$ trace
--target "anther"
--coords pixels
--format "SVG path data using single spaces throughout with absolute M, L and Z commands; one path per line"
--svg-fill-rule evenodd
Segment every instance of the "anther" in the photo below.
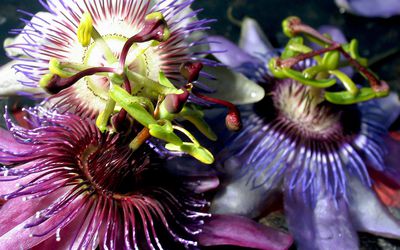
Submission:
M 183 77 L 190 83 L 194 82 L 194 81 L 198 80 L 200 73 L 203 67 L 203 64 L 199 62 L 187 62 L 183 64 L 182 64 L 180 68 L 180 72 Z

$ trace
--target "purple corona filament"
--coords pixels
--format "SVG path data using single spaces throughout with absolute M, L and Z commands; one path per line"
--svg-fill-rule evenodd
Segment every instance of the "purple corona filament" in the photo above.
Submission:
M 117 134 L 101 133 L 92 121 L 70 114 L 60 114 L 31 110 L 29 114 L 30 129 L 17 126 L 7 118 L 10 134 L 2 130 L 1 145 L 6 140 L 13 141 L 0 150 L 0 162 L 4 165 L 0 179 L 1 187 L 1 196 L 6 202 L 7 212 L 1 216 L 10 216 L 14 213 L 21 213 L 16 218 L 2 224 L 0 240 L 4 246 L 19 246 L 24 249 L 49 246 L 56 247 L 58 243 L 73 248 L 96 248 L 96 244 L 106 249 L 163 248 L 173 246 L 177 249 L 183 246 L 196 246 L 195 235 L 199 233 L 202 220 L 209 215 L 199 212 L 207 203 L 201 197 L 186 187 L 197 186 L 198 180 L 195 178 L 190 181 L 165 181 L 167 173 L 158 167 L 160 162 L 150 147 L 142 147 L 133 153 L 126 144 L 129 140 Z M 15 223 L 23 225 L 18 231 L 19 236 L 14 236 Z M 17 242 L 21 237 L 27 237 L 23 242 Z M 28 209 L 19 211 L 18 205 Z

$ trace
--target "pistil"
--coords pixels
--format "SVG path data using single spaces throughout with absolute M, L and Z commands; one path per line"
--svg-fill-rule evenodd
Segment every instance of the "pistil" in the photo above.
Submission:
M 103 73 L 113 73 L 117 72 L 116 69 L 109 67 L 93 67 L 95 68 L 90 68 L 79 72 L 72 76 L 66 78 L 62 78 L 59 76 L 55 74 L 48 74 L 43 77 L 40 81 L 39 85 L 43 88 L 48 92 L 52 94 L 56 94 L 65 89 L 71 86 L 78 81 L 84 77 L 89 76 L 96 74 Z
M 119 62 L 121 68 L 124 68 L 126 63 L 126 59 L 129 51 L 133 44 L 138 43 L 148 42 L 153 40 L 154 41 L 162 42 L 166 41 L 169 37 L 170 33 L 168 29 L 168 26 L 163 16 L 160 12 L 156 12 L 150 14 L 146 16 L 143 29 L 137 34 L 127 40 L 122 50 Z

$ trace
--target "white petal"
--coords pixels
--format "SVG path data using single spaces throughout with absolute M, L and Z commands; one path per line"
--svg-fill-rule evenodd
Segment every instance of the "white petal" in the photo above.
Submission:
M 24 92 L 37 94 L 41 93 L 45 93 L 39 88 L 33 88 L 22 85 L 18 80 L 18 75 L 12 67 L 16 62 L 12 61 L 0 67 L 0 73 L 1 77 L 0 82 L 0 97 L 8 96 L 13 95 L 18 95 L 19 92 Z
M 9 38 L 5 39 L 4 44 L 4 45 L 7 55 L 16 57 L 17 56 L 21 56 L 26 54 L 21 49 L 13 47 L 8 47 L 12 45 L 24 44 L 32 42 L 33 41 L 27 40 L 29 41 L 25 40 L 27 36 L 22 35 L 20 34 L 13 38 Z M 38 12 L 32 18 L 30 22 L 34 25 L 43 25 L 46 23 L 42 20 L 49 20 L 49 21 L 53 19 L 53 17 L 50 13 L 46 12 Z M 39 38 L 35 36 L 35 43 L 38 44 L 45 44 L 46 38 L 43 36 Z M 24 29 L 23 33 L 28 30 L 32 30 L 32 28 L 28 26 L 25 26 Z
M 241 74 L 231 71 L 224 67 L 214 67 L 216 68 L 207 67 L 205 71 L 218 79 L 216 80 L 212 80 L 201 78 L 199 81 L 216 90 L 216 92 L 210 95 L 239 105 L 244 104 L 248 104 L 255 103 L 263 99 L 265 95 L 265 91 L 261 86 L 250 80 Z

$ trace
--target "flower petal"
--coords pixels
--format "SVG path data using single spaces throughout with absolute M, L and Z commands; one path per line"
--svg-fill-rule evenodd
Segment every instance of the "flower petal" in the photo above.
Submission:
M 24 35 L 30 29 L 29 25 L 27 25 L 20 34 L 15 37 L 5 39 L 4 44 L 5 50 L 7 55 L 11 57 L 18 57 L 22 56 L 26 54 L 20 46 L 21 45 L 26 43 L 28 42 L 24 39 Z M 30 21 L 32 23 L 42 24 L 45 20 L 52 20 L 52 16 L 50 13 L 46 12 L 39 12 L 34 15 Z M 49 44 L 46 41 L 45 36 L 37 37 L 35 35 L 35 40 L 36 40 L 38 44 Z M 14 45 L 16 46 L 11 46 Z
M 23 198 L 17 198 L 9 200 L 1 207 L 0 212 L 0 236 L 4 235 L 15 227 L 29 218 L 34 215 L 39 211 L 49 206 L 49 204 L 58 198 L 62 192 L 66 191 L 62 190 L 41 198 L 26 200 L 21 199 Z M 0 186 L 5 185 L 2 182 Z M 15 184 L 14 187 L 16 189 Z
M 376 103 L 381 110 L 382 114 L 383 113 L 380 117 L 382 117 L 380 122 L 388 128 L 391 126 L 400 115 L 400 99 L 397 93 L 391 93 L 390 95 L 384 98 L 382 98 L 376 99 Z
M 2 128 L 0 128 L 0 156 L 2 155 L 1 150 L 6 151 L 12 152 L 15 154 L 21 153 L 28 152 L 32 150 L 32 146 L 18 142 L 15 139 L 11 134 L 10 132 Z
M 316 203 L 314 207 L 305 200 L 303 196 L 303 192 L 300 185 L 294 190 L 289 190 L 290 186 L 286 183 L 286 190 L 284 198 L 285 206 L 285 210 L 287 217 L 289 228 L 295 239 L 298 249 L 303 250 L 334 249 L 359 249 L 358 244 L 358 237 L 351 223 L 346 202 L 343 198 L 334 199 L 331 194 L 320 189 L 315 189 L 319 191 Z
M 214 94 L 209 94 L 210 96 L 228 101 L 238 105 L 255 103 L 263 99 L 265 95 L 265 91 L 262 87 L 241 74 L 232 71 L 224 67 L 206 67 L 205 70 L 207 73 L 212 75 L 218 80 L 212 80 L 204 78 L 201 78 L 200 81 L 216 91 Z
M 219 215 L 212 215 L 212 217 L 205 222 L 202 232 L 199 236 L 199 241 L 200 245 L 207 246 L 231 245 L 249 248 L 254 248 L 264 250 L 271 250 L 288 249 L 292 244 L 293 240 L 291 236 L 287 234 L 265 226 L 244 217 L 239 216 Z
M 258 58 L 262 58 L 266 62 L 268 62 L 268 59 L 276 54 L 275 50 L 265 35 L 257 21 L 251 18 L 245 17 L 242 23 L 241 30 L 241 34 L 239 43 L 239 47 L 251 55 Z M 266 58 L 267 54 L 270 57 Z
M 40 88 L 36 88 L 28 87 L 24 85 L 19 82 L 19 75 L 13 68 L 13 64 L 14 66 L 17 62 L 16 61 L 12 61 L 0 67 L 0 73 L 1 77 L 0 84 L 0 97 L 3 97 L 13 95 L 17 95 L 22 92 L 36 94 L 44 93 L 44 91 Z
M 207 39 L 210 43 L 210 49 L 215 57 L 221 62 L 226 65 L 232 68 L 238 68 L 244 65 L 249 64 L 258 64 L 256 63 L 262 64 L 260 60 L 249 54 L 247 52 L 240 48 L 232 42 L 220 36 L 211 36 Z
M 6 233 L 0 237 L 1 247 L 4 249 L 29 249 L 33 247 L 47 239 L 53 235 L 49 233 L 44 236 L 40 237 L 31 237 L 31 234 L 40 233 L 49 229 L 53 226 L 59 223 L 71 213 L 80 205 L 79 202 L 81 201 L 75 201 L 74 203 L 61 210 L 56 214 L 53 215 L 50 219 L 43 223 L 39 225 L 32 228 L 25 228 L 25 225 L 30 222 L 35 218 L 35 215 L 22 222 L 11 230 Z M 13 208 L 17 211 L 19 209 Z
M 86 232 L 85 230 L 80 230 L 81 225 L 84 220 L 85 222 L 85 214 L 86 216 L 85 210 L 81 210 L 78 214 L 76 218 L 70 222 L 67 226 L 61 229 L 59 235 L 60 239 L 57 239 L 57 237 L 51 237 L 33 248 L 31 250 L 54 249 L 79 249 L 79 244 L 84 236 Z M 74 240 L 76 236 L 76 240 Z
M 357 178 L 353 178 L 349 179 L 350 185 L 349 184 L 350 190 L 348 193 L 349 207 L 352 221 L 358 230 L 397 239 L 400 238 L 400 221 L 395 218 L 390 212 L 379 200 L 373 191 L 362 184 Z
M 277 186 L 271 186 L 269 182 L 263 185 L 255 188 L 248 180 L 252 178 L 255 172 L 249 171 L 243 176 L 239 176 L 241 164 L 239 160 L 234 157 L 232 157 L 224 163 L 224 167 L 229 172 L 227 178 L 211 203 L 211 212 L 217 214 L 235 214 L 253 218 L 258 217 L 271 205 L 276 201 L 279 196 L 280 191 Z
M 380 17 L 387 18 L 396 15 L 400 15 L 400 2 L 397 0 L 387 0 L 383 1 L 379 0 L 335 0 L 336 4 L 343 10 L 358 15 L 368 17 Z

